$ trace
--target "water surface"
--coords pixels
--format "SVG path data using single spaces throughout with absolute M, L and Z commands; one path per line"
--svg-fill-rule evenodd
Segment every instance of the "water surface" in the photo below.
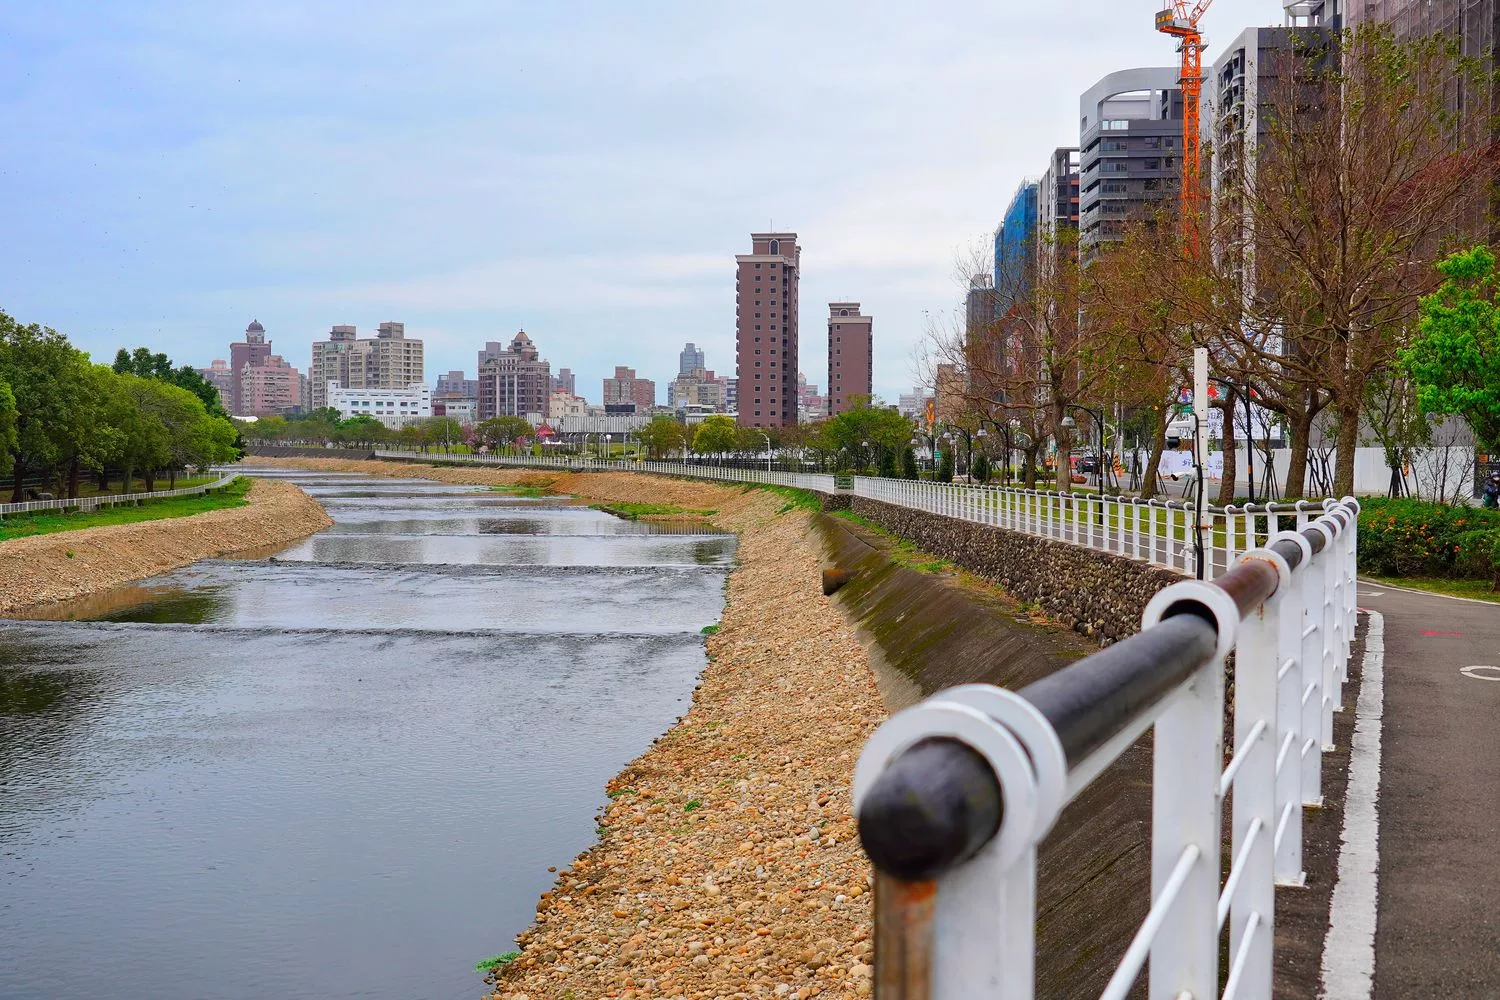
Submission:
M 293 473 L 338 522 L 315 537 L 258 559 L 212 560 L 0 628 L 0 998 L 105 995 L 115 998 L 453 998 L 480 995 L 475 960 L 508 948 L 558 867 L 591 842 L 605 782 L 682 714 L 704 660 L 700 630 L 717 619 L 735 540 L 700 526 L 637 524 L 574 505 L 415 481 Z

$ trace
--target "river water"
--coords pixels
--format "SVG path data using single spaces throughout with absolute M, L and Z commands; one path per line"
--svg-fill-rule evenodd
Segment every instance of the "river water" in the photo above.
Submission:
M 700 630 L 718 619 L 735 538 L 690 526 L 632 523 L 553 498 L 528 498 L 427 482 L 277 471 L 322 501 L 336 526 L 281 551 L 238 560 L 214 560 L 47 613 L 49 620 L 0 624 L 0 998 L 109 996 L 111 1000 L 478 997 L 477 959 L 509 949 L 559 868 L 592 842 L 605 782 L 684 712 L 705 659 Z

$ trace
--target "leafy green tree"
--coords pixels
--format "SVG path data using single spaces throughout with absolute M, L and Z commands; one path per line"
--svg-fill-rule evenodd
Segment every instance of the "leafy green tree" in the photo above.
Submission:
M 189 391 L 199 398 L 210 415 L 228 417 L 227 410 L 215 386 L 202 377 L 198 371 L 189 365 L 173 366 L 171 359 L 164 353 L 153 353 L 142 346 L 131 352 L 123 348 L 118 350 L 113 365 L 116 374 L 133 374 L 142 378 L 152 378 L 172 384 Z
M 882 448 L 879 454 L 878 470 L 881 477 L 888 478 L 897 478 L 898 472 L 897 466 L 896 453 L 890 449 Z
M 533 438 L 536 433 L 530 423 L 522 417 L 510 415 L 491 417 L 479 423 L 474 430 L 474 438 L 476 442 L 492 449 L 512 445 L 520 441 Z
M 4 380 L 0 378 L 0 474 L 8 471 L 11 460 L 11 453 L 16 433 L 16 411 L 15 400 L 9 386 Z
M 954 475 L 954 455 L 952 445 L 942 450 L 936 478 L 941 482 L 952 483 Z
M 649 457 L 654 460 L 661 460 L 677 455 L 687 446 L 688 439 L 685 426 L 682 422 L 671 416 L 658 416 L 636 433 L 637 439 L 645 449 Z
M 695 453 L 721 455 L 735 450 L 739 441 L 739 426 L 732 418 L 723 414 L 713 414 L 698 425 L 692 439 L 692 448 Z
M 72 346 L 64 335 L 36 324 L 23 325 L 0 312 L 0 377 L 9 385 L 14 403 L 14 434 L 9 436 L 13 502 L 24 500 L 26 477 L 50 473 L 56 467 L 77 427 L 77 413 L 87 408 L 87 356 Z
M 391 435 L 390 430 L 379 420 L 369 414 L 360 414 L 338 422 L 332 439 L 338 443 L 367 447 L 371 447 L 388 439 Z
M 992 474 L 991 464 L 987 455 L 981 453 L 975 456 L 971 473 L 973 478 L 984 485 L 990 481 Z
M 420 422 L 431 445 L 442 447 L 445 453 L 453 446 L 463 444 L 465 440 L 465 430 L 458 420 L 445 416 L 434 416 Z
M 908 480 L 919 480 L 919 469 L 915 450 L 909 444 L 902 448 L 901 459 L 901 478 Z
M 1497 305 L 1496 257 L 1488 247 L 1479 246 L 1451 255 L 1437 266 L 1444 280 L 1439 290 L 1421 300 L 1418 333 L 1410 347 L 1402 353 L 1401 361 L 1416 390 L 1418 403 L 1426 413 L 1460 415 L 1467 421 L 1482 449 L 1493 455 L 1500 451 L 1500 309 Z

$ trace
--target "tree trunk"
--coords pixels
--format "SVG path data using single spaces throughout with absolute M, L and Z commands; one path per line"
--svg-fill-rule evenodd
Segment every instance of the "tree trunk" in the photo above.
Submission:
M 175 467 L 169 470 L 169 490 L 175 490 L 175 482 L 177 471 Z
M 1055 400 L 1050 404 L 1051 427 L 1054 440 L 1057 446 L 1057 466 L 1055 472 L 1055 487 L 1060 494 L 1072 491 L 1071 450 L 1071 432 L 1062 425 L 1066 415 L 1066 407 L 1061 401 Z
M 106 468 L 102 467 L 98 471 L 96 485 L 97 492 L 102 494 L 108 491 L 108 473 Z
M 1354 492 L 1354 467 L 1359 438 L 1361 406 L 1359 397 L 1346 393 L 1338 405 L 1339 423 L 1333 493 L 1338 498 L 1352 496 Z
M 1228 506 L 1234 502 L 1236 495 L 1237 465 L 1236 444 L 1236 432 L 1234 424 L 1235 405 L 1237 398 L 1237 392 L 1229 391 L 1222 403 L 1214 403 L 1215 408 L 1222 409 L 1225 416 L 1222 442 L 1223 464 L 1223 474 L 1218 497 L 1216 503 L 1220 506 Z
M 24 485 L 25 465 L 21 458 L 15 457 L 13 464 L 13 486 L 11 502 L 17 503 L 24 501 Z
M 143 471 L 143 478 L 144 492 L 153 492 L 155 487 L 156 471 L 154 468 L 149 468 Z
M 1284 493 L 1286 499 L 1302 498 L 1305 494 L 1307 469 L 1310 442 L 1310 432 L 1313 416 L 1304 409 L 1287 415 L 1289 436 L 1289 460 Z
M 1166 445 L 1167 427 L 1170 420 L 1170 408 L 1163 406 L 1157 411 L 1158 415 L 1155 424 L 1150 455 L 1142 477 L 1140 495 L 1142 499 L 1153 499 L 1159 490 L 1158 471 Z
M 1042 445 L 1033 439 L 1032 443 L 1021 451 L 1025 456 L 1025 467 L 1023 471 L 1023 483 L 1026 489 L 1035 489 L 1037 485 L 1036 472 Z
M 68 484 L 66 493 L 68 499 L 77 499 L 79 494 L 79 486 L 81 471 L 81 463 L 79 459 L 75 457 L 71 462 L 69 468 Z

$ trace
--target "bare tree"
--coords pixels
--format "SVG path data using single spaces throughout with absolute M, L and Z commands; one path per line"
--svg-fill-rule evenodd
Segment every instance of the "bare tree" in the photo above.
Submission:
M 1337 448 L 1332 487 L 1340 495 L 1352 492 L 1355 453 L 1368 384 L 1391 368 L 1409 333 L 1420 297 L 1436 285 L 1435 263 L 1473 227 L 1475 199 L 1486 185 L 1493 157 L 1488 115 L 1455 109 L 1451 97 L 1454 81 L 1474 72 L 1450 39 L 1432 37 L 1398 43 L 1385 25 L 1366 24 L 1329 41 L 1308 37 L 1279 55 L 1275 82 L 1246 131 L 1257 136 L 1253 150 L 1242 152 L 1220 174 L 1213 247 L 1204 266 L 1237 270 L 1243 289 L 1240 322 L 1217 325 L 1218 347 L 1271 408 L 1285 414 L 1294 440 L 1287 495 L 1302 492 L 1309 432 L 1319 410 L 1331 405 L 1337 416 Z

